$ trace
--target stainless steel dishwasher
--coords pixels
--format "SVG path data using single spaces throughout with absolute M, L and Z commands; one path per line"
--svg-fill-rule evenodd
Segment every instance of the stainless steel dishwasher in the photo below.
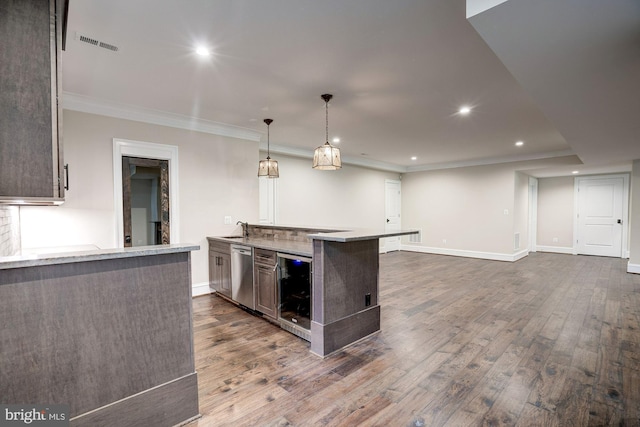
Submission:
M 247 246 L 231 245 L 231 269 L 232 299 L 240 304 L 253 310 L 255 309 L 253 279 L 252 248 Z

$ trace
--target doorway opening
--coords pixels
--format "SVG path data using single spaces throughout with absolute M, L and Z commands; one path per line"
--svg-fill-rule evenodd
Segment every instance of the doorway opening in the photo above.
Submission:
M 170 236 L 169 183 L 168 176 L 169 166 L 167 160 L 151 159 L 123 156 L 122 160 L 123 182 L 123 223 L 124 247 L 170 244 Z
M 115 229 L 115 247 L 122 247 L 143 245 L 144 240 L 151 241 L 155 240 L 155 244 L 180 243 L 179 230 L 179 221 L 178 150 L 177 146 L 128 140 L 113 138 L 114 211 Z M 157 210 L 157 216 L 147 215 L 141 210 L 135 211 L 139 207 L 150 212 L 154 209 L 150 200 L 152 191 L 148 187 L 153 187 L 152 181 L 159 171 L 160 175 L 156 188 L 158 196 L 162 197 L 162 161 L 166 167 L 166 176 L 164 180 L 166 188 L 164 202 L 160 201 Z M 148 203 L 144 201 L 148 196 L 140 196 L 140 200 L 130 200 L 129 208 L 125 209 L 126 198 L 124 189 L 126 180 L 132 181 L 134 188 L 138 186 L 149 189 Z M 160 222 L 160 226 L 153 224 L 153 229 L 142 226 L 140 233 L 133 234 L 132 230 L 125 231 L 125 211 L 131 211 L 131 205 L 135 209 L 131 222 L 143 223 L 142 218 L 147 217 L 145 221 Z M 163 215 L 163 209 L 165 213 L 165 226 L 162 225 Z M 129 158 L 126 166 L 124 157 Z M 125 239 L 131 241 L 125 245 Z M 131 165 L 131 157 L 135 159 Z M 136 166 L 133 174 L 132 166 Z
M 385 232 L 393 232 L 400 231 L 401 227 L 401 180 L 391 180 L 387 179 L 385 182 L 385 213 L 386 217 L 385 222 Z M 401 240 L 400 236 L 396 236 L 392 237 L 384 238 L 384 252 L 397 251 L 401 249 Z

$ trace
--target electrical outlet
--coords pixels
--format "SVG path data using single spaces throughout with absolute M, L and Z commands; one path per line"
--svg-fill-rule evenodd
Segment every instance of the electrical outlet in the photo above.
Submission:
M 556 237 L 554 237 L 553 240 L 554 243 L 558 243 L 559 239 Z
M 227 225 L 231 225 L 232 223 L 232 217 L 230 216 L 225 216 L 224 219 L 224 224 Z
M 446 239 L 442 239 L 442 243 L 446 245 L 447 241 Z
M 509 211 L 508 209 L 504 209 L 503 213 L 505 214 L 503 215 L 509 215 Z

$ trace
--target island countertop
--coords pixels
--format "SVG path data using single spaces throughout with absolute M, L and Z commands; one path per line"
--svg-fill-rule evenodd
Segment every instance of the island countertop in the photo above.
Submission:
M 345 243 L 355 241 L 370 240 L 389 237 L 416 234 L 418 230 L 400 230 L 392 232 L 388 232 L 383 230 L 363 229 L 358 229 L 338 231 L 331 230 L 323 231 L 317 229 L 305 235 L 308 241 L 299 241 L 282 238 L 267 238 L 260 236 L 214 236 L 208 237 L 208 239 L 233 244 L 239 244 L 269 250 L 303 256 L 307 256 L 311 257 L 313 253 L 313 240 L 321 240 Z M 269 226 L 269 228 L 308 230 L 310 227 L 299 227 L 285 226 L 275 227 Z
M 418 230 L 402 230 L 387 232 L 389 231 L 370 229 L 353 229 L 353 230 L 330 232 L 322 232 L 309 234 L 308 237 L 315 240 L 322 240 L 338 242 L 347 242 L 367 240 L 414 234 L 420 233 Z
M 0 258 L 0 270 L 29 267 L 71 263 L 101 260 L 121 258 L 126 258 L 150 255 L 157 255 L 173 253 L 194 251 L 200 249 L 199 245 L 187 244 L 172 244 L 168 245 L 141 246 L 137 247 L 104 249 L 81 251 L 77 251 L 54 253 L 47 253 L 27 255 L 3 257 Z
M 311 242 L 297 241 L 281 239 L 254 237 L 231 236 L 221 237 L 217 237 L 207 237 L 207 239 L 217 241 L 234 244 L 244 245 L 267 250 L 308 257 L 312 257 L 313 253 L 313 246 Z

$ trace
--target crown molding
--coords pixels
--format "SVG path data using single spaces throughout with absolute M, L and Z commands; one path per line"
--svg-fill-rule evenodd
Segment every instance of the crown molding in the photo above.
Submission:
M 119 103 L 68 92 L 62 92 L 62 105 L 64 109 L 147 123 L 176 128 L 253 141 L 260 141 L 261 133 L 250 129 L 201 119 L 158 110 L 149 109 L 131 105 Z
M 526 161 L 547 159 L 559 157 L 571 156 L 576 154 L 571 150 L 563 150 L 561 151 L 557 151 L 516 156 L 502 157 L 498 157 L 482 159 L 454 162 L 449 162 L 433 164 L 426 164 L 407 167 L 407 172 L 415 172 L 436 170 L 489 165 Z

